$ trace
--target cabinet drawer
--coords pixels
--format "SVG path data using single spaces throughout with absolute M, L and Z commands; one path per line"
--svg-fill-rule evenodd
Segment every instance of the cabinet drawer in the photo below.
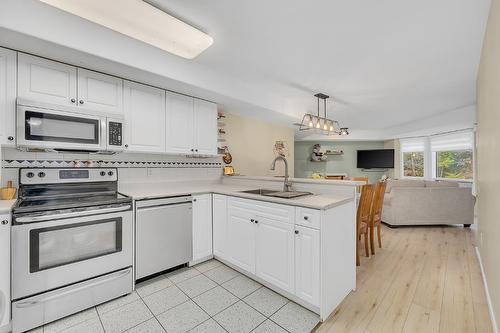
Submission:
M 299 225 L 317 229 L 320 229 L 320 210 L 306 208 L 298 207 L 296 209 L 296 224 Z
M 272 203 L 256 200 L 247 199 L 234 197 L 230 197 L 228 202 L 229 206 L 237 207 L 254 212 L 255 216 L 259 216 L 282 221 L 293 224 L 295 211 L 293 206 Z

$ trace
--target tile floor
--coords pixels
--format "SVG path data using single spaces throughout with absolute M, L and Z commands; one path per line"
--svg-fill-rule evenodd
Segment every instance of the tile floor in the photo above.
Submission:
M 53 333 L 58 332 L 71 333 L 116 332 L 139 333 L 179 333 L 184 332 L 201 333 L 205 332 L 210 333 L 226 332 L 233 333 L 265 333 L 309 333 L 319 321 L 319 317 L 315 314 L 215 260 L 211 260 L 189 268 L 185 268 L 148 280 L 137 285 L 133 293 L 57 321 L 31 331 L 35 333 Z

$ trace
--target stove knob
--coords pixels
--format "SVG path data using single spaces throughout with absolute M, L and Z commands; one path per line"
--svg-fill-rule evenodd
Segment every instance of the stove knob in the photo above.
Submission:
M 44 172 L 40 172 L 39 171 L 38 176 L 41 178 L 45 177 L 46 174 Z
M 108 174 L 109 176 L 113 176 L 114 172 L 113 171 L 109 171 Z
M 34 177 L 34 173 L 33 172 L 29 172 L 25 175 L 29 178 L 30 178 Z
M 105 176 L 106 174 L 106 172 L 105 171 L 101 171 L 100 174 L 101 176 Z

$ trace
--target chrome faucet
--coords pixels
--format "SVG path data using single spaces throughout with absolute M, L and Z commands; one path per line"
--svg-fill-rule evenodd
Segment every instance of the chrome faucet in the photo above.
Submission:
M 281 160 L 284 162 L 285 166 L 285 174 L 283 190 L 285 192 L 290 192 L 292 189 L 292 182 L 289 181 L 288 164 L 286 158 L 280 155 L 278 155 L 273 161 L 271 164 L 270 170 L 275 170 L 275 167 L 276 161 Z

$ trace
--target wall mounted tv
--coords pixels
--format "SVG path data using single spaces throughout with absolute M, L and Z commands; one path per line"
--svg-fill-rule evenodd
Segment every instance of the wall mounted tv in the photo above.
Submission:
M 357 150 L 357 168 L 368 169 L 381 169 L 394 168 L 394 149 L 378 149 L 376 150 Z

